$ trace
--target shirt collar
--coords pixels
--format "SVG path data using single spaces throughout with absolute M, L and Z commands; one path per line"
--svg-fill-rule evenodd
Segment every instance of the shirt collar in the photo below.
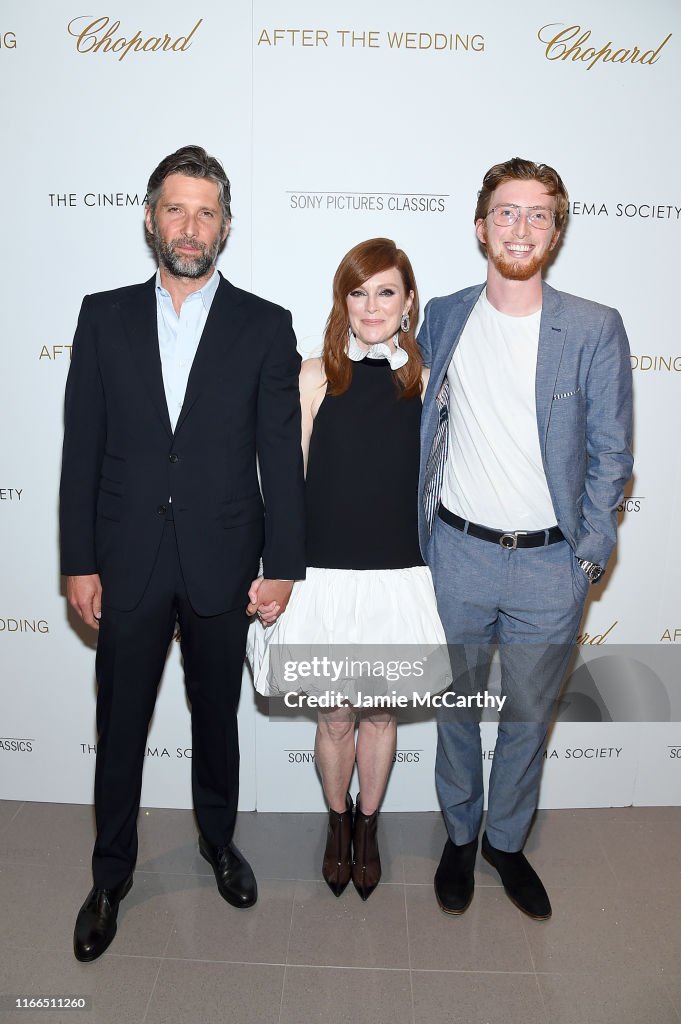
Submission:
M 199 296 L 207 313 L 208 312 L 220 282 L 220 275 L 215 267 L 213 273 L 207 282 L 199 289 L 189 295 L 185 301 L 193 300 L 195 296 Z M 157 295 L 170 299 L 170 293 L 162 286 L 160 276 L 160 269 L 157 269 L 155 277 L 155 290 Z

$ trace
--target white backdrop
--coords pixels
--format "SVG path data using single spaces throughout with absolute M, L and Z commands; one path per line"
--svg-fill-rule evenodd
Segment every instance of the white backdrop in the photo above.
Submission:
M 676 116 L 680 82 L 681 12 L 675 0 L 566 2 L 559 9 L 534 0 L 520 4 L 392 0 L 334 5 L 304 0 L 232 0 L 231 4 L 118 0 L 104 15 L 95 6 L 87 16 L 69 0 L 8 0 L 0 27 L 5 245 L 2 316 L 0 667 L 0 797 L 90 802 L 94 761 L 94 641 L 67 613 L 58 573 L 56 512 L 64 384 L 82 294 L 146 279 L 155 269 L 144 241 L 141 205 L 149 172 L 167 152 L 197 142 L 222 159 L 232 181 L 234 221 L 219 267 L 234 282 L 291 308 L 303 354 L 316 352 L 329 306 L 333 272 L 345 250 L 364 238 L 387 234 L 410 254 L 423 301 L 483 279 L 485 267 L 472 230 L 475 196 L 486 168 L 514 154 L 556 165 L 572 195 L 570 222 L 548 279 L 558 287 L 620 308 L 630 336 L 636 405 L 636 474 L 622 511 L 619 549 L 605 587 L 595 587 L 581 637 L 588 647 L 637 651 L 681 643 L 681 578 L 674 513 L 678 507 L 681 363 L 676 312 L 676 274 L 681 226 L 680 147 Z M 560 722 L 551 735 L 541 799 L 543 807 L 681 802 L 681 726 L 678 722 L 604 723 Z M 243 808 L 301 810 L 324 806 L 312 759 L 313 722 L 270 721 L 246 677 L 240 711 Z M 150 737 L 142 802 L 160 806 L 190 807 L 190 731 L 177 650 L 171 652 Z M 434 809 L 434 722 L 403 724 L 385 809 Z M 485 748 L 492 749 L 494 725 L 484 725 Z M 678 672 L 665 677 L 670 693 L 678 687 Z

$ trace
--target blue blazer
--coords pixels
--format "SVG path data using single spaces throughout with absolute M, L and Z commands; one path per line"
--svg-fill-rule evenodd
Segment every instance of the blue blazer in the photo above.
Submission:
M 544 283 L 535 387 L 537 424 L 542 460 L 558 525 L 577 556 L 605 567 L 616 541 L 616 510 L 632 470 L 632 376 L 627 335 L 617 310 L 556 290 Z M 447 369 L 467 321 L 484 285 L 476 285 L 446 297 L 432 299 L 425 308 L 425 318 L 418 339 L 430 377 L 424 401 L 421 434 L 419 537 L 424 558 L 439 502 L 448 447 L 449 391 Z

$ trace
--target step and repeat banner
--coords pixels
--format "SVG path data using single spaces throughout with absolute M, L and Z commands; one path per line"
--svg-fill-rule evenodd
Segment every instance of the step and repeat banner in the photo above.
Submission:
M 676 111 L 681 81 L 681 13 L 675 0 L 583 2 L 451 3 L 435 0 L 329 4 L 309 0 L 147 1 L 116 0 L 106 6 L 9 0 L 0 21 L 4 218 L 0 496 L 0 798 L 90 802 L 95 752 L 94 637 L 67 611 L 58 564 L 57 502 L 64 384 L 82 295 L 143 280 L 156 270 L 142 228 L 147 176 L 165 154 L 194 142 L 222 159 L 232 183 L 234 220 L 219 267 L 231 281 L 290 308 L 303 355 L 319 353 L 335 267 L 352 244 L 376 235 L 391 236 L 413 261 L 422 302 L 485 279 L 485 261 L 472 229 L 476 195 L 487 167 L 516 154 L 557 167 L 571 193 L 570 219 L 548 277 L 553 286 L 619 308 L 629 333 L 635 389 L 635 473 L 619 511 L 621 540 L 604 585 L 593 588 L 577 647 L 575 665 L 546 754 L 542 807 L 681 803 L 681 723 L 678 662 L 681 649 L 681 561 L 675 516 L 680 498 L 678 438 L 681 434 L 681 348 L 676 315 L 681 224 L 680 145 Z M 322 810 L 323 799 L 314 764 L 314 720 L 271 713 L 245 673 L 241 703 L 242 809 Z M 190 807 L 191 741 L 178 649 L 172 646 L 148 743 L 143 798 L 146 805 Z M 400 725 L 396 757 L 384 809 L 434 809 L 435 722 L 426 712 Z M 495 722 L 483 722 L 483 750 L 487 771 L 493 756 Z

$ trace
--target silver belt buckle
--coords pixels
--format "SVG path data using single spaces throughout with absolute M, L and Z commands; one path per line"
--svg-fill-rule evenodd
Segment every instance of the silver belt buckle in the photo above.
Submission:
M 508 550 L 514 550 L 517 548 L 518 540 L 518 536 L 517 532 L 507 532 L 502 534 L 499 540 L 499 545 Z

